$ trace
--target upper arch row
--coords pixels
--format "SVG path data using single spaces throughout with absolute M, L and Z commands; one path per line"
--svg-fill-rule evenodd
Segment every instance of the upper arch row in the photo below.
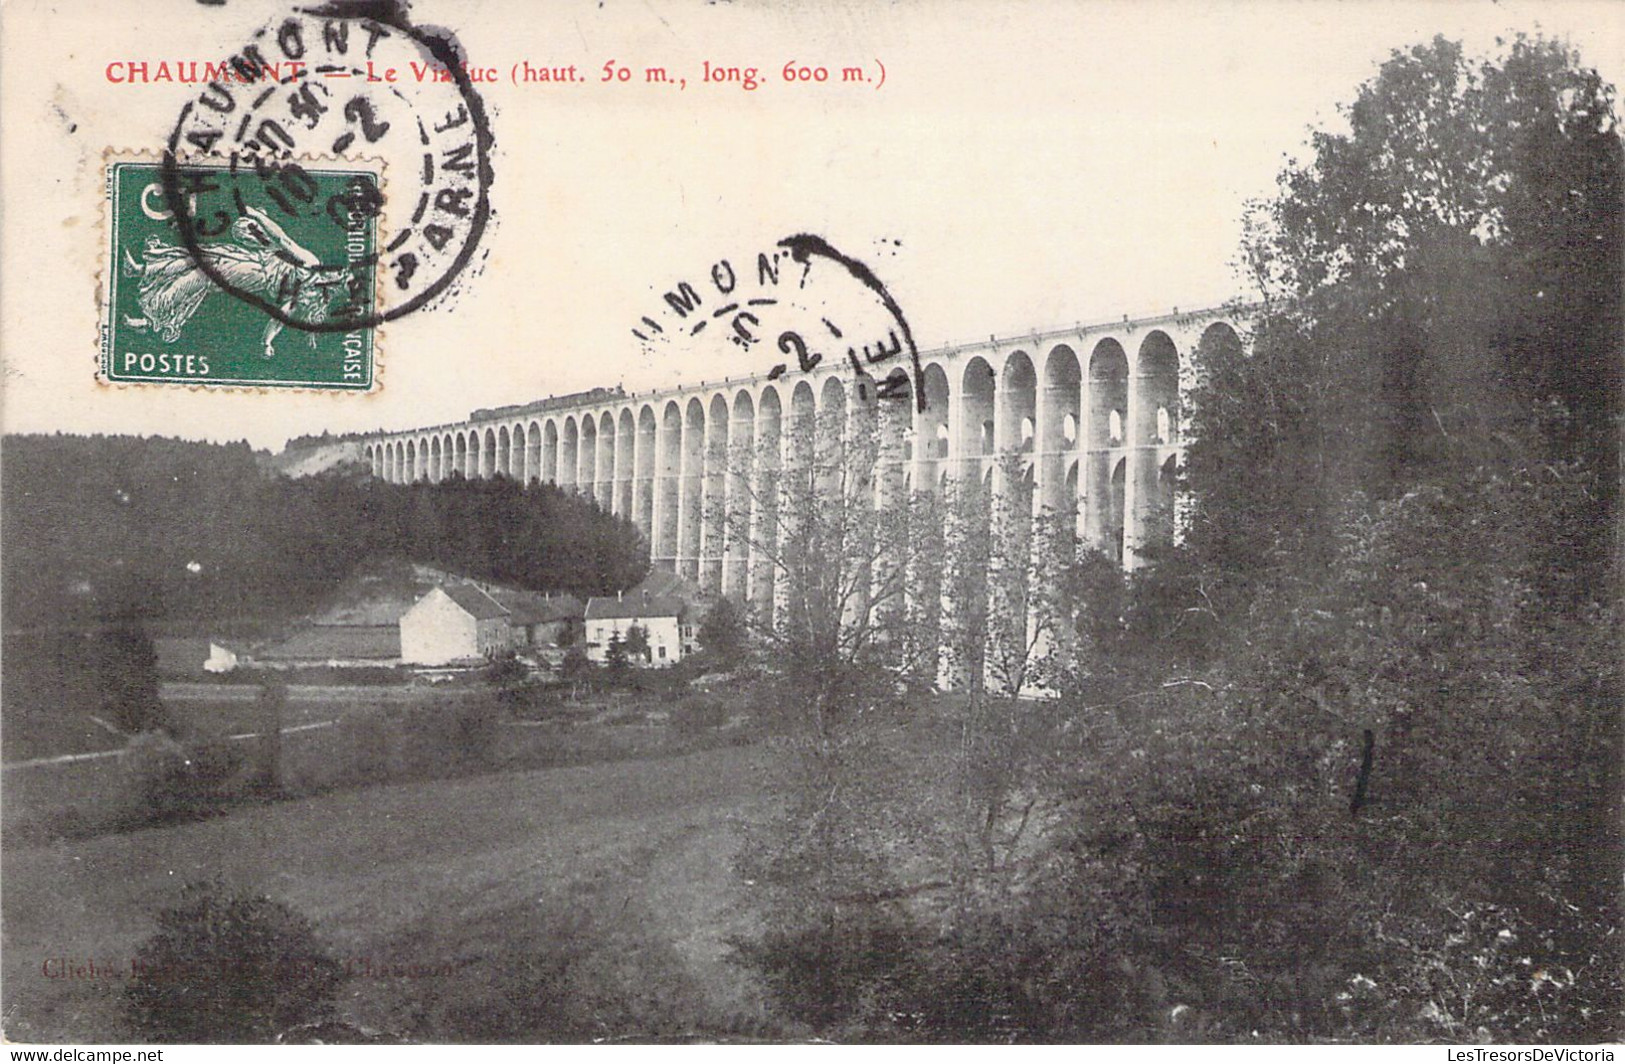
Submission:
M 1153 328 L 1130 347 L 1111 334 L 1095 340 L 1085 361 L 1069 337 L 1056 337 L 1043 344 L 1008 342 L 936 352 L 921 357 L 928 403 L 947 396 L 953 380 L 961 394 L 993 393 L 1014 388 L 1052 388 L 1116 382 L 1124 385 L 1130 377 L 1158 378 L 1182 392 L 1203 351 L 1212 345 L 1240 348 L 1245 344 L 1231 317 L 1216 315 L 1181 328 Z M 648 429 L 670 417 L 713 419 L 724 410 L 739 418 L 764 405 L 787 411 L 808 400 L 822 402 L 831 387 L 844 377 L 858 382 L 845 362 L 828 370 L 807 374 L 791 382 L 759 378 L 690 386 L 646 396 L 595 397 L 580 409 L 521 414 L 373 435 L 364 443 L 364 453 L 371 458 L 375 449 L 412 443 L 425 447 L 435 440 L 479 440 L 496 444 L 541 434 L 550 440 Z M 1045 351 L 1040 363 L 1030 351 Z

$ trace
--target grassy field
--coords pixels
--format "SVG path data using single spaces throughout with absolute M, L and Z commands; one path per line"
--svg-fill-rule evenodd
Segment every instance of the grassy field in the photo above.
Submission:
M 441 973 L 431 976 L 358 975 L 342 991 L 341 1014 L 353 1023 L 423 1041 L 679 1037 L 762 1015 L 759 988 L 727 958 L 727 936 L 756 932 L 750 887 L 732 871 L 741 828 L 770 814 L 776 761 L 768 746 L 738 746 L 683 755 L 366 788 L 252 807 L 206 821 L 6 849 L 0 924 L 3 931 L 3 1020 L 5 1037 L 18 1041 L 126 1041 L 118 1009 L 130 956 L 155 929 L 154 913 L 174 902 L 183 881 L 214 876 L 267 894 L 311 918 L 336 955 L 381 970 L 403 965 Z M 44 966 L 52 957 L 97 964 L 94 978 L 47 978 Z
M 165 711 L 176 734 L 191 736 L 221 736 L 259 730 L 265 718 L 257 703 L 261 692 L 257 684 L 214 684 L 166 682 L 162 688 Z M 59 756 L 118 750 L 127 738 L 84 713 L 64 715 L 18 712 L 10 706 L 4 722 L 4 761 L 9 764 Z M 468 689 L 408 688 L 400 684 L 331 686 L 299 685 L 290 688 L 283 708 L 282 725 L 293 726 L 331 719 L 355 708 L 372 704 L 416 704 L 446 700 L 471 693 Z

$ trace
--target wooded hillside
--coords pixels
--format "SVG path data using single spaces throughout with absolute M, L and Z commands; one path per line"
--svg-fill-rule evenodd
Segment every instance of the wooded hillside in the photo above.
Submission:
M 557 488 L 501 480 L 391 486 L 358 474 L 337 472 L 295 481 L 263 473 L 247 444 L 216 445 L 165 439 L 60 436 L 7 436 L 3 447 L 4 507 L 1 515 L 6 628 L 84 624 L 133 617 L 179 621 L 250 616 L 272 618 L 305 612 L 364 561 L 392 555 L 531 589 L 589 595 L 610 593 L 635 583 L 647 570 L 647 549 L 632 526 Z

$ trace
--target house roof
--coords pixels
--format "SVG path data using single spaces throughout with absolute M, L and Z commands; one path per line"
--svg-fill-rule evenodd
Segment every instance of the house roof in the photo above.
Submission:
M 627 594 L 619 597 L 592 597 L 588 602 L 585 615 L 586 620 L 601 619 L 635 619 L 647 617 L 669 617 L 682 616 L 688 604 L 676 596 L 661 596 L 638 594 Z
M 443 589 L 462 608 L 483 619 L 504 615 L 491 613 L 490 603 L 481 602 L 481 592 L 505 609 L 508 622 L 515 625 L 530 625 L 582 618 L 585 605 L 580 598 L 555 592 L 551 594 L 497 584 L 490 580 L 394 558 L 369 561 L 338 586 L 325 609 L 311 618 L 312 624 L 373 626 L 394 624 L 436 587 Z M 474 589 L 468 592 L 453 590 L 463 587 Z
M 253 656 L 262 661 L 392 660 L 400 658 L 401 648 L 398 625 L 377 626 L 312 626 L 301 630 L 282 642 L 260 650 Z
M 510 623 L 518 625 L 527 625 L 553 622 L 581 618 L 584 612 L 584 604 L 572 595 L 546 595 L 535 592 L 501 588 L 489 588 L 487 593 L 508 610 Z
M 503 605 L 482 589 L 472 583 L 446 583 L 438 587 L 460 607 L 478 620 L 486 620 L 507 617 L 510 611 Z
M 635 596 L 646 595 L 652 597 L 672 597 L 691 604 L 697 603 L 707 600 L 710 596 L 696 584 L 674 573 L 653 568 L 639 583 L 625 592 L 622 598 L 629 599 Z
M 157 659 L 157 666 L 161 671 L 174 672 L 201 671 L 204 663 L 210 656 L 210 640 L 206 638 L 174 637 L 161 637 L 153 639 L 153 646 Z

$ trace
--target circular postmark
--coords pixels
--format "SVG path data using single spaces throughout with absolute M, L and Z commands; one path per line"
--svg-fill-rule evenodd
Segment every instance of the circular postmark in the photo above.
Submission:
M 286 326 L 314 333 L 365 329 L 413 312 L 444 294 L 473 260 L 491 216 L 491 133 L 485 105 L 473 86 L 459 45 L 449 31 L 414 26 L 395 3 L 339 1 L 301 9 L 255 33 L 240 51 L 209 69 L 213 77 L 182 109 L 168 139 L 161 167 L 162 188 L 182 246 L 198 269 L 220 288 Z M 272 268 L 244 272 L 216 249 L 232 239 L 255 247 Z M 346 238 L 383 214 L 391 227 L 378 246 Z M 390 169 L 387 204 L 383 174 L 362 164 L 379 160 Z
M 874 382 L 877 400 L 909 402 L 925 410 L 924 376 L 918 349 L 906 316 L 887 288 L 865 263 L 840 251 L 819 235 L 801 233 L 779 240 L 774 247 L 743 260 L 719 259 L 698 282 L 683 278 L 662 293 L 660 309 L 641 317 L 631 332 L 649 351 L 690 349 L 703 344 L 714 354 L 723 341 L 735 352 L 753 356 L 749 369 L 773 381 L 792 373 L 810 374 L 845 362 L 860 383 Z

